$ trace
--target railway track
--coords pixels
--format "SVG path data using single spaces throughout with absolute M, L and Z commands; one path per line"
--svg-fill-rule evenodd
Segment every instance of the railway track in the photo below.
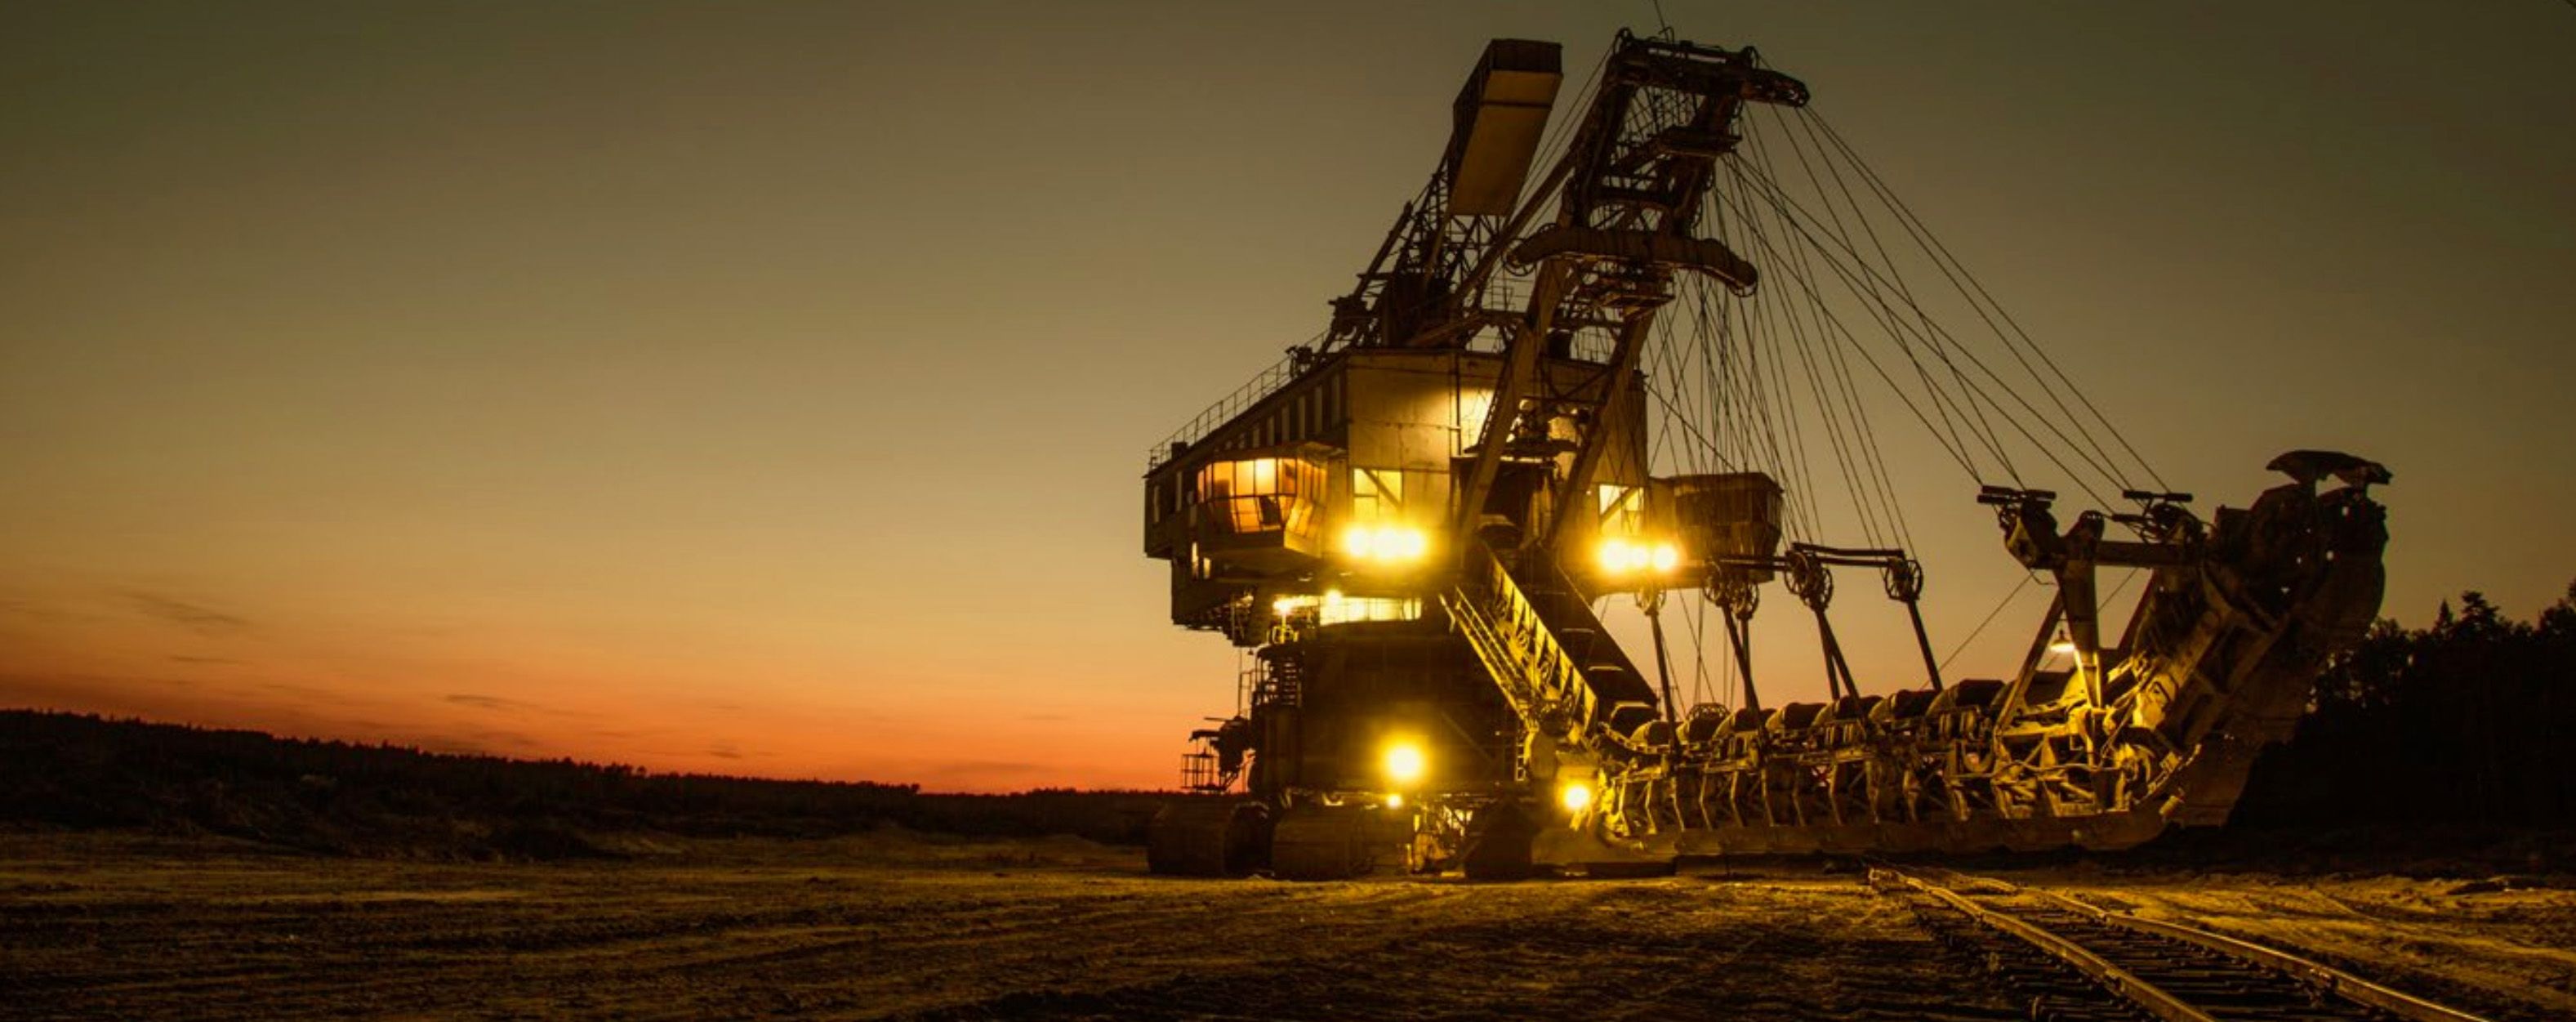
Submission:
M 1870 869 L 1869 880 L 1880 891 L 1918 894 L 1908 905 L 1937 941 L 1984 966 L 2027 1002 L 2034 1020 L 2157 1019 L 2166 1022 L 2228 1022 L 2232 1020 L 2369 1020 L 2373 1022 L 2484 1022 L 2482 1017 L 2416 998 L 2289 952 L 2185 925 L 2109 911 L 2061 895 L 1980 878 L 1955 877 L 1945 882 L 1923 872 L 1881 866 Z

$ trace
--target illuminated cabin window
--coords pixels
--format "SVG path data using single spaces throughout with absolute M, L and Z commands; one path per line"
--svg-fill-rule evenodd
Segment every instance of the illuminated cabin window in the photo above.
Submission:
M 1317 508 L 1325 488 L 1325 469 L 1320 464 L 1300 458 L 1260 457 L 1210 463 L 1199 470 L 1196 480 L 1200 524 L 1219 532 L 1243 535 L 1275 532 L 1311 538 L 1321 527 Z
M 1354 468 L 1352 472 L 1351 518 L 1355 523 L 1371 523 L 1395 519 L 1401 516 L 1404 499 L 1404 476 L 1399 470 Z
M 1319 622 L 1327 625 L 1353 622 L 1418 620 L 1421 616 L 1421 600 L 1415 599 L 1360 597 L 1346 597 L 1325 600 L 1319 608 Z
M 1327 625 L 1361 622 L 1420 620 L 1422 614 L 1421 600 L 1412 598 L 1346 597 L 1335 591 L 1319 596 L 1285 596 L 1274 603 L 1274 610 L 1284 617 L 1313 613 L 1318 624 Z
M 1600 517 L 1600 532 L 1605 536 L 1638 536 L 1644 533 L 1645 487 L 1604 484 L 1599 487 Z

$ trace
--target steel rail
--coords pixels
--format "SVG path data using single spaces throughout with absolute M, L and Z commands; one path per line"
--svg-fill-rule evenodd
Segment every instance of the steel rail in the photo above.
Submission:
M 2343 998 L 2417 1022 L 2489 1022 L 2484 1017 L 2426 1001 L 2307 958 L 2250 941 L 2183 924 L 2139 917 L 2133 914 L 2106 910 L 2052 891 L 2030 889 L 2038 897 L 2090 919 L 2157 936 L 2183 941 L 2284 973 Z
M 2112 993 L 2129 1000 L 2156 1017 L 2171 1022 L 2217 1022 L 2216 1018 L 2072 941 L 2023 920 L 1981 906 L 1954 891 L 1903 872 L 1873 867 L 1869 873 L 1874 881 L 1886 878 L 1933 897 L 1980 923 L 2018 938 L 2081 972 Z

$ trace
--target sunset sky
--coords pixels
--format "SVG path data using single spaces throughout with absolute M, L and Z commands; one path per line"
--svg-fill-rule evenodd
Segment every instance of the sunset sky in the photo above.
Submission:
M 1317 330 L 1439 156 L 1457 86 L 1489 37 L 1561 40 L 1573 89 L 1621 25 L 1654 28 L 1654 7 L 1637 4 L 9 4 L 0 26 L 0 703 L 498 754 L 624 761 L 659 769 L 917 782 L 934 789 L 1169 785 L 1187 728 L 1232 709 L 1234 650 L 1166 623 L 1164 565 L 1139 556 L 1139 477 L 1149 445 Z M 2576 580 L 2576 11 L 2554 0 L 2273 4 L 1662 3 L 1684 39 L 1762 47 L 2178 486 L 2239 506 L 2272 481 L 2262 462 L 2293 446 L 2344 448 L 2392 467 L 2389 614 L 2414 624 L 2466 587 L 2525 617 Z M 1991 610 L 2016 577 L 1964 478 L 1905 494 L 1932 581 L 1925 609 L 1945 650 Z M 1966 654 L 1970 674 L 2004 671 L 2042 609 L 2035 601 Z M 1865 664 L 1904 664 L 1911 638 L 1878 619 L 1852 641 Z M 1821 697 L 1821 673 L 1783 667 L 1766 697 Z

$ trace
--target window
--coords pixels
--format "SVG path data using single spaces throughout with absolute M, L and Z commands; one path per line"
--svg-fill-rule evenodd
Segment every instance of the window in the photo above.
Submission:
M 1644 531 L 1645 488 L 1641 487 L 1605 484 L 1599 486 L 1600 530 L 1604 535 L 1640 536 Z
M 1371 469 L 1354 467 L 1352 471 L 1351 517 L 1354 523 L 1368 523 L 1401 518 L 1404 501 L 1404 473 L 1394 469 Z
M 1218 523 L 1222 530 L 1239 534 L 1287 530 L 1305 533 L 1314 527 L 1314 507 L 1324 488 L 1324 467 L 1300 458 L 1257 457 L 1211 463 L 1199 470 L 1197 492 L 1203 520 Z

